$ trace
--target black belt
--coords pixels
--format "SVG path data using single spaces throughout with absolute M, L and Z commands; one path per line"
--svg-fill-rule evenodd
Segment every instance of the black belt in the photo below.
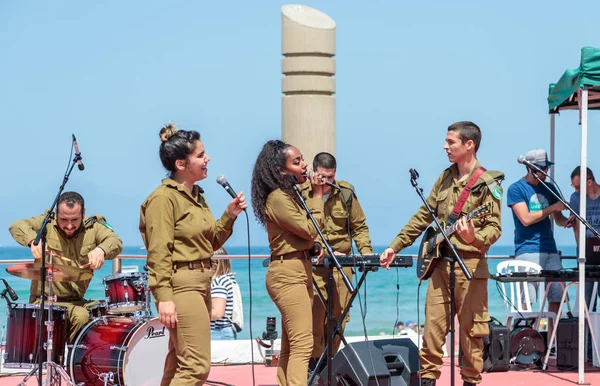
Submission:
M 184 269 L 193 270 L 203 268 L 210 268 L 210 258 L 204 258 L 206 259 L 195 260 L 197 261 L 181 262 L 173 262 L 173 268 L 175 271 L 179 269 Z

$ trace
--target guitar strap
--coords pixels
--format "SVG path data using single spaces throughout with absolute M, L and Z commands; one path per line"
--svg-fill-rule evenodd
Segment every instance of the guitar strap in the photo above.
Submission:
M 486 170 L 482 165 L 475 171 L 465 187 L 461 193 L 453 209 L 453 210 L 446 223 L 446 227 L 453 225 L 457 221 L 462 210 L 468 198 L 475 183 L 479 178 Z

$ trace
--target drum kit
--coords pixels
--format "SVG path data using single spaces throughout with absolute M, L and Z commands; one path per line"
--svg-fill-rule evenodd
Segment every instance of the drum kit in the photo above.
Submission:
M 56 299 L 52 293 L 52 281 L 77 281 L 91 279 L 93 273 L 68 266 L 52 264 L 52 256 L 50 262 L 45 264 L 49 292 L 42 311 L 39 304 L 13 304 L 4 296 L 9 306 L 6 341 L 4 356 L 4 368 L 31 369 L 19 385 L 24 385 L 42 367 L 46 369 L 46 385 L 60 385 L 62 380 L 71 386 L 90 385 L 136 385 L 144 386 L 159 384 L 162 377 L 164 362 L 168 351 L 169 331 L 157 318 L 153 318 L 150 306 L 150 294 L 147 282 L 147 274 L 136 272 L 111 275 L 103 279 L 106 299 L 86 305 L 90 315 L 89 323 L 82 328 L 73 342 L 67 342 L 67 307 L 55 305 Z M 26 263 L 12 266 L 6 269 L 8 273 L 25 279 L 40 280 L 40 265 L 36 263 Z M 39 348 L 41 323 L 39 317 L 44 319 L 46 328 L 43 347 Z

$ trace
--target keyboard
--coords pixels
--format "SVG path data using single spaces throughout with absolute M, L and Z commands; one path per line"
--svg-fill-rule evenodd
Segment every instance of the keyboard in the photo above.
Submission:
M 371 255 L 357 255 L 335 256 L 342 267 L 366 267 L 371 268 L 376 267 L 380 267 L 380 254 L 373 254 Z M 390 267 L 408 268 L 413 266 L 413 260 L 411 256 L 406 256 L 396 255 L 395 259 L 391 262 Z M 316 264 L 316 257 L 312 257 L 313 266 L 323 266 L 323 264 Z

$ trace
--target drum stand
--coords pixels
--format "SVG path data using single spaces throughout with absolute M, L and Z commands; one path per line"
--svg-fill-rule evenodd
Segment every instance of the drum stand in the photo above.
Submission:
M 65 380 L 68 386 L 75 386 L 66 371 L 58 364 L 52 361 L 53 355 L 53 330 L 54 326 L 53 317 L 53 305 L 55 301 L 55 297 L 52 290 L 53 276 L 52 252 L 50 252 L 49 261 L 46 271 L 46 275 L 49 286 L 47 301 L 48 307 L 48 315 L 46 323 L 45 321 L 47 335 L 46 352 L 46 356 L 47 360 L 40 365 L 39 362 L 41 361 L 42 353 L 41 346 L 38 352 L 39 356 L 38 364 L 26 375 L 18 386 L 26 386 L 26 382 L 40 369 L 39 366 L 46 367 L 46 378 L 43 384 L 50 386 L 61 386 L 61 379 Z M 40 307 L 40 314 L 43 318 L 43 312 L 44 308 Z M 45 288 L 41 288 L 42 296 Z M 40 330 L 40 335 L 43 333 Z

